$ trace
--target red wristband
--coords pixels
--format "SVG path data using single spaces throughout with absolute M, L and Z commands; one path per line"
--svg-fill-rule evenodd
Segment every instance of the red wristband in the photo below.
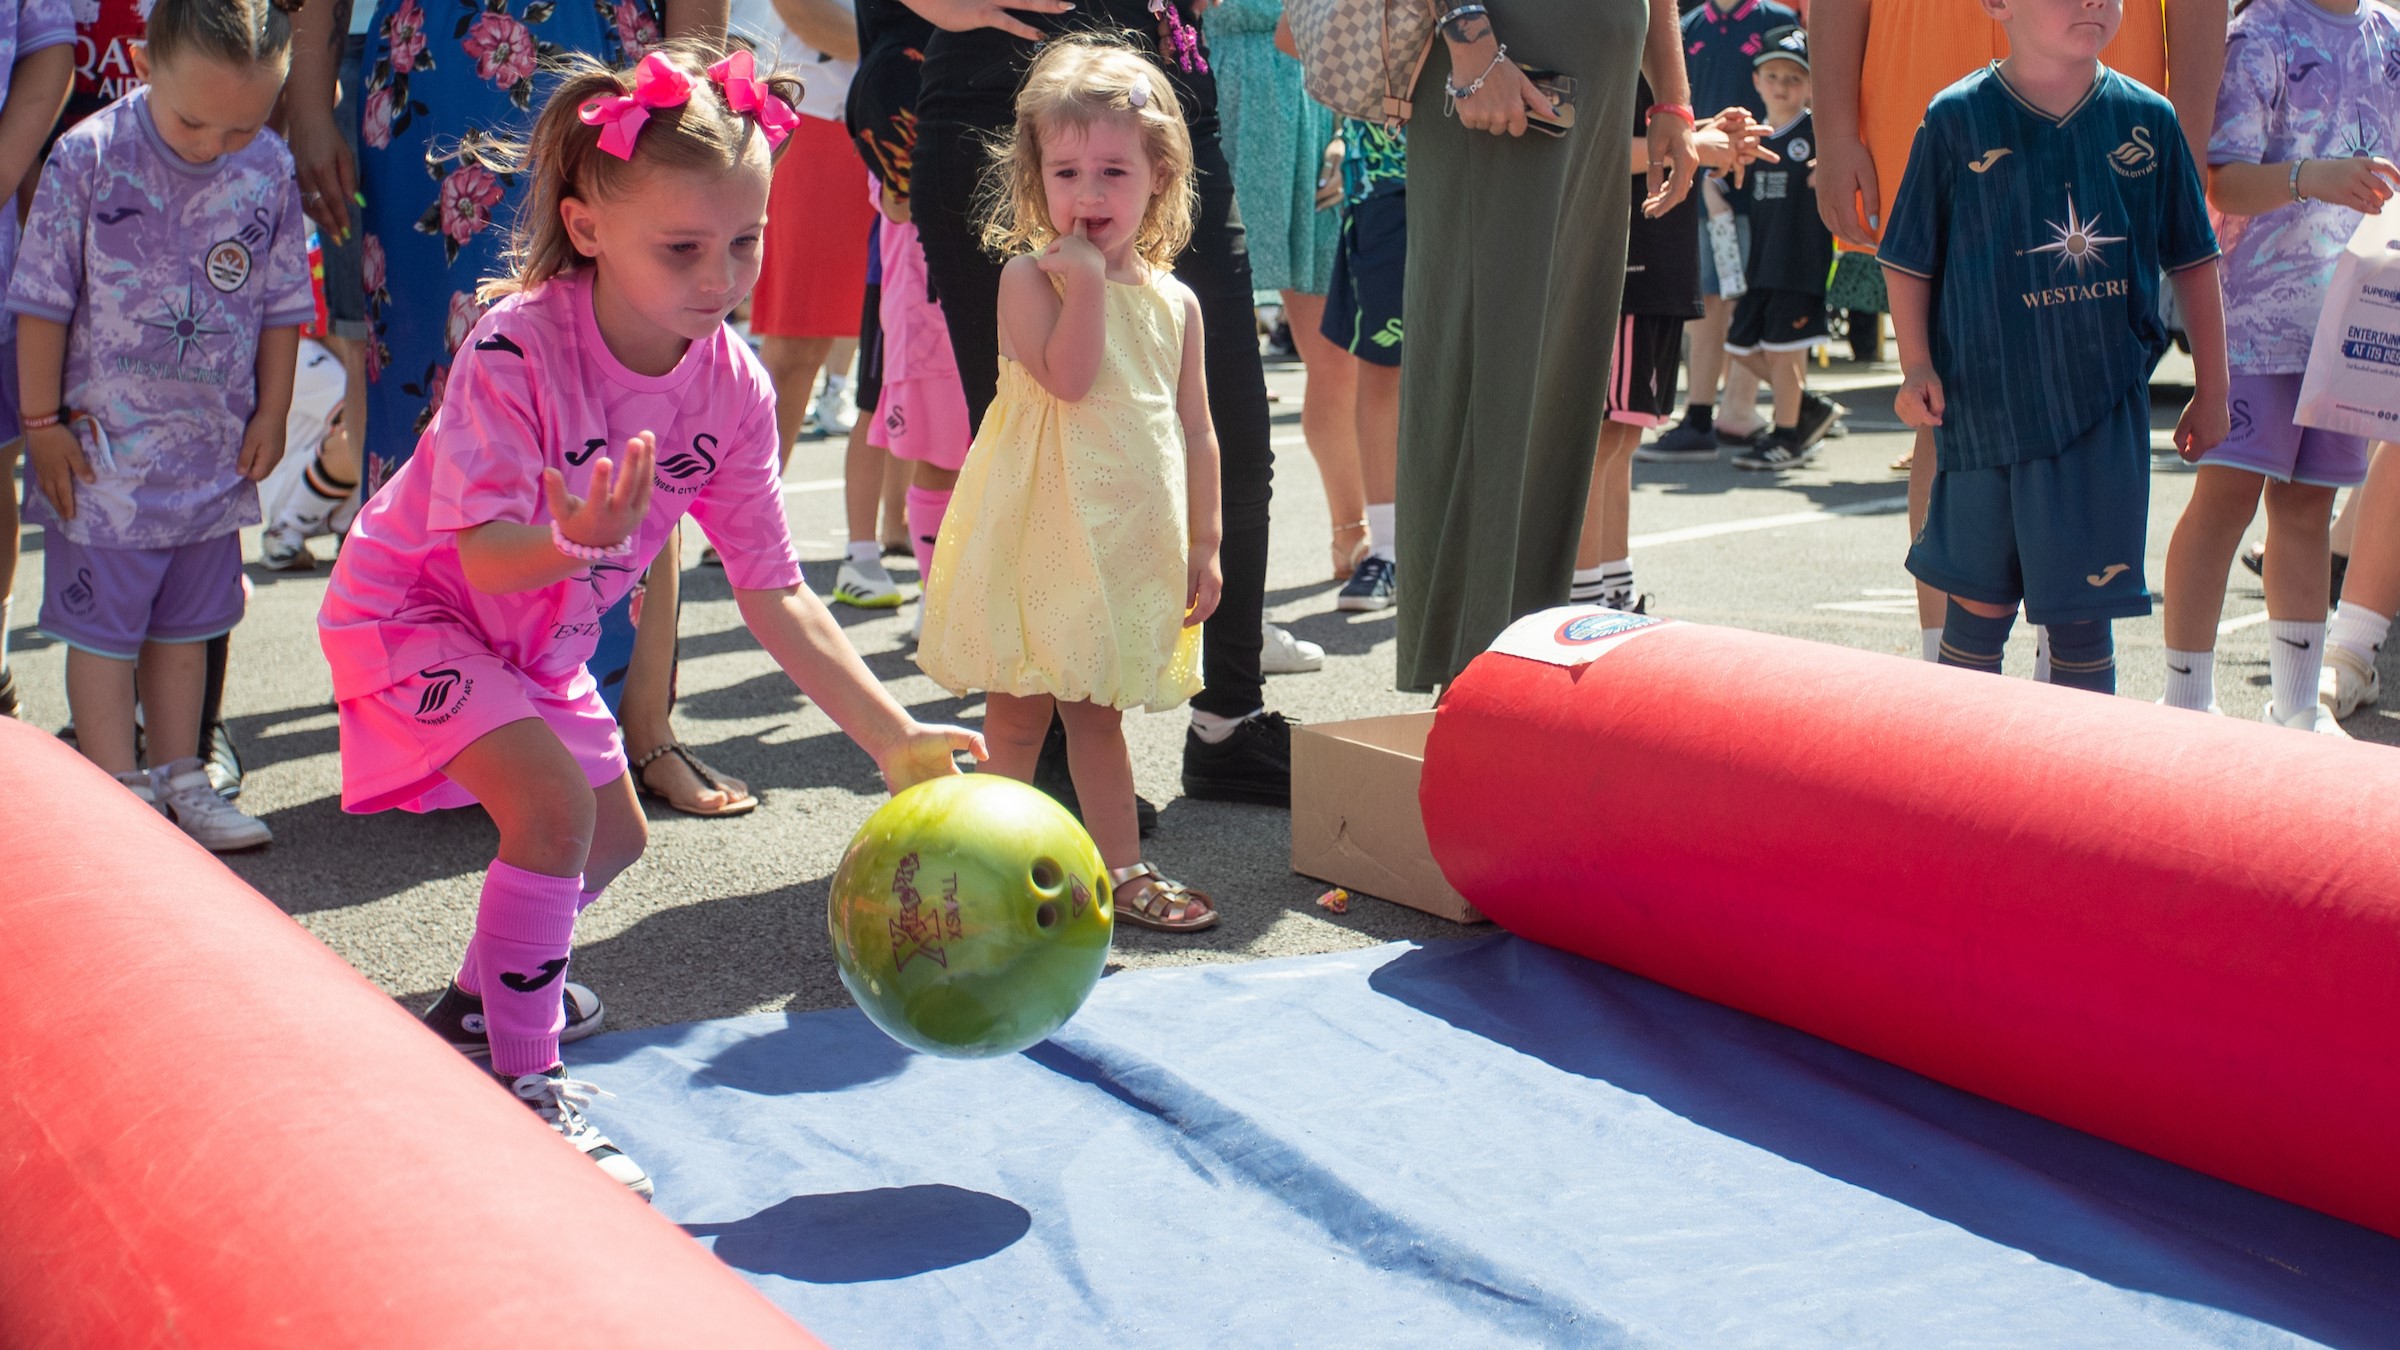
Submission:
M 45 428 L 59 425 L 63 419 L 63 409 L 43 416 L 21 418 L 21 428 L 26 431 Z
M 1681 118 L 1689 125 L 1696 128 L 1697 122 L 1696 113 L 1692 106 L 1687 104 L 1660 103 L 1651 105 L 1647 111 L 1645 119 L 1646 123 L 1662 113 Z

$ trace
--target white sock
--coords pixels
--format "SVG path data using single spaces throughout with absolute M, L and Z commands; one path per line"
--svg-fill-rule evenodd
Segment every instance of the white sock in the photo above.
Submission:
M 2049 633 L 2046 625 L 2036 625 L 2035 630 L 2037 638 L 2037 647 L 2033 673 L 2033 679 L 2037 682 L 2049 682 L 2051 673 L 2051 653 Z
M 1219 744 L 1226 740 L 1240 724 L 1265 713 L 1262 707 L 1244 716 L 1228 718 L 1195 709 L 1192 714 L 1192 729 L 1204 743 Z
M 2275 711 L 2279 720 L 2289 720 L 2317 703 L 2326 626 L 2323 622 L 2306 623 L 2269 620 L 2270 678 Z
M 1370 544 L 1370 556 L 1389 561 L 1396 561 L 1396 504 L 1392 502 L 1369 503 L 1366 509 Z
M 878 540 L 851 540 L 847 547 L 848 562 L 862 568 L 871 567 L 881 571 L 881 546 Z
M 2391 619 L 2355 602 L 2343 601 L 2339 605 L 2326 639 L 2329 645 L 2340 647 L 2358 656 L 2371 666 L 2389 630 Z M 0 658 L 5 656 L 5 645 L 0 643 Z
M 2166 683 L 2165 702 L 2167 706 L 2205 712 L 2213 702 L 2213 649 L 2197 652 L 2183 651 L 2169 647 L 2166 651 Z
M 1941 626 L 1921 628 L 1922 659 L 1929 663 L 1938 663 L 1940 646 L 1943 632 Z
M 1573 570 L 1569 598 L 1571 603 L 1580 604 L 1599 603 L 1606 589 L 1605 566 L 1597 566 L 1590 568 L 1577 568 Z
M 1619 609 L 1632 602 L 1634 595 L 1634 575 L 1629 558 L 1602 562 L 1603 586 L 1603 604 Z

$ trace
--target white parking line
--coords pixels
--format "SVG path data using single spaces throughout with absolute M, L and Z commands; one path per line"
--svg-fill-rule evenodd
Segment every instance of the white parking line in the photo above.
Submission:
M 1691 541 L 1737 533 L 1813 524 L 1844 518 L 1897 513 L 1906 510 L 1907 500 L 1904 494 L 1812 510 L 1731 520 L 1634 536 L 1627 541 L 1631 547 L 1639 548 Z

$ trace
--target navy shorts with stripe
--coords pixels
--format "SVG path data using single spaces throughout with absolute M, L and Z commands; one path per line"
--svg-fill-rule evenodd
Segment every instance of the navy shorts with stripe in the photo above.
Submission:
M 1321 333 L 1329 341 L 1365 361 L 1385 367 L 1399 367 L 1402 356 L 1402 301 L 1407 249 L 1406 192 L 1390 192 L 1353 202 L 1348 206 L 1320 326 Z
M 1986 469 L 1936 471 L 1925 525 L 1908 554 L 1907 569 L 1922 582 L 1966 599 L 2001 605 L 2023 603 L 2029 621 L 2041 625 L 2143 616 L 2153 608 L 2144 573 L 2150 480 L 2147 388 L 2134 390 L 2110 415 L 2055 456 Z

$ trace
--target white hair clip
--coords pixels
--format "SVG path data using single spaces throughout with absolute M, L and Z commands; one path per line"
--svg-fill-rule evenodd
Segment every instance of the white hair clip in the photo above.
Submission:
M 1130 87 L 1127 92 L 1127 96 L 1130 107 L 1137 111 L 1145 109 L 1148 101 L 1150 92 L 1146 84 L 1137 84 Z

